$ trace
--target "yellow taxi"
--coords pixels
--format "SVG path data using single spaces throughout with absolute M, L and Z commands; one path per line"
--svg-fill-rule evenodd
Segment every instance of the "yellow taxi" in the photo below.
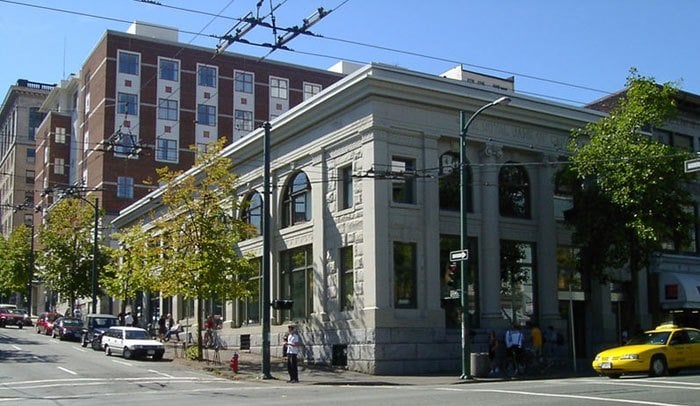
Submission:
M 646 373 L 650 376 L 675 375 L 682 369 L 700 367 L 700 330 L 669 324 L 662 324 L 653 330 L 647 331 L 629 340 L 625 345 L 609 349 L 597 354 L 592 363 L 592 367 L 596 373 L 612 378 L 619 378 L 622 374 Z

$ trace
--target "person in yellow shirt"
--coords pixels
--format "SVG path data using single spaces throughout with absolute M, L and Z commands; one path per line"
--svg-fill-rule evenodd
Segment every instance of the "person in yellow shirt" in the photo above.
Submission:
M 540 356 L 542 354 L 542 350 L 543 340 L 542 333 L 540 329 L 537 324 L 533 324 L 530 331 L 533 349 L 536 356 Z

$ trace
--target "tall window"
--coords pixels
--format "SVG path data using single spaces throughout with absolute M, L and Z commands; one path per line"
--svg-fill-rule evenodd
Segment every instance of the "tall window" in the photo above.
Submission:
M 416 244 L 412 243 L 394 242 L 393 246 L 394 272 L 394 303 L 396 308 L 417 308 L 417 288 L 416 284 L 417 280 L 416 257 Z
M 236 71 L 234 75 L 235 86 L 234 91 L 239 92 L 252 94 L 254 87 L 254 78 L 252 73 L 246 72 Z
M 117 198 L 129 199 L 133 199 L 133 189 L 134 185 L 133 178 L 129 177 L 118 177 L 117 194 Z
M 120 51 L 118 53 L 118 57 L 119 73 L 122 73 L 134 75 L 139 75 L 139 54 L 132 53 L 128 52 Z
M 253 114 L 251 111 L 239 110 L 235 110 L 235 129 L 243 131 L 253 131 Z
M 34 164 L 36 159 L 36 150 L 33 148 L 27 148 L 26 153 L 26 162 L 32 164 Z
M 500 169 L 499 176 L 499 204 L 500 214 L 507 217 L 526 218 L 530 218 L 530 185 L 528 176 L 526 170 L 521 166 L 509 162 Z
M 460 169 L 460 159 L 458 154 L 451 152 L 446 152 L 441 156 L 439 166 L 439 206 L 441 210 L 460 211 L 461 207 L 461 199 L 460 180 L 461 176 Z M 472 170 L 466 162 L 467 176 L 467 180 L 466 184 L 467 192 L 467 200 L 466 204 L 468 213 L 473 211 L 473 201 Z
M 317 94 L 322 90 L 322 86 L 320 84 L 310 83 L 305 82 L 303 85 L 303 99 L 306 100 L 311 97 L 312 97 Z
M 353 188 L 352 165 L 348 165 L 343 167 L 339 169 L 339 202 L 341 210 L 349 208 L 353 206 Z
M 197 123 L 210 126 L 216 126 L 216 107 L 203 104 L 199 104 L 197 114 Z
M 301 223 L 306 222 L 311 220 L 311 187 L 307 176 L 302 172 L 298 172 L 293 177 L 285 189 L 283 197 L 282 218 L 282 226 L 286 227 Z
M 292 320 L 304 319 L 312 313 L 313 309 L 313 259 L 311 245 L 302 247 L 290 249 L 281 253 L 281 262 L 280 266 L 281 272 L 281 285 L 283 298 L 293 300 L 293 306 L 291 311 L 289 311 L 289 317 L 282 316 Z
M 64 158 L 55 158 L 54 163 L 54 168 L 53 173 L 57 175 L 64 175 L 65 173 L 65 162 Z
M 178 121 L 178 101 L 176 100 L 164 99 L 160 98 L 158 106 L 158 119 Z
M 283 99 L 287 99 L 288 95 L 288 80 L 286 79 L 270 77 L 270 96 L 273 98 Z
M 397 203 L 415 204 L 415 160 L 407 158 L 393 157 L 392 162 L 391 174 L 392 176 L 392 200 Z
M 340 265 L 339 269 L 340 289 L 340 309 L 346 311 L 354 309 L 354 269 L 353 262 L 354 264 L 353 247 L 351 246 L 340 248 Z
M 62 127 L 56 127 L 55 130 L 55 142 L 59 144 L 65 144 L 66 142 L 66 129 Z
M 156 160 L 160 161 L 171 162 L 177 162 L 178 158 L 178 140 L 173 140 L 161 138 L 158 138 L 156 148 Z
M 159 78 L 163 80 L 176 81 L 176 83 L 179 79 L 179 62 L 175 60 L 161 59 L 159 62 Z
M 534 244 L 526 242 L 507 240 L 501 240 L 500 244 L 501 266 L 501 297 L 502 313 L 509 323 L 518 324 L 523 324 L 534 319 L 536 314 L 536 299 L 534 295 L 536 291 L 534 284 Z
M 43 120 L 46 114 L 39 111 L 39 107 L 30 107 L 29 110 L 28 135 L 29 140 L 36 140 L 36 130 L 39 126 Z
M 246 324 L 255 324 L 260 323 L 260 317 L 261 313 L 260 304 L 261 302 L 260 297 L 262 290 L 262 262 L 261 258 L 256 258 L 250 261 L 253 266 L 257 271 L 256 275 L 250 278 L 256 290 L 248 297 L 245 300 L 244 306 L 242 308 L 243 314 L 241 318 L 242 322 Z
M 138 95 L 134 94 L 118 92 L 118 108 L 117 110 L 118 114 L 137 115 L 138 107 Z
M 261 234 L 263 209 L 262 204 L 262 198 L 260 194 L 256 192 L 253 192 L 246 197 L 242 212 L 242 218 L 245 223 L 249 224 L 255 228 L 257 232 L 257 236 Z
M 28 170 L 30 169 L 26 170 L 26 178 L 25 180 L 27 184 L 34 184 L 35 180 L 35 171 L 33 170 Z
M 200 86 L 211 87 L 216 88 L 216 81 L 217 75 L 215 67 L 199 65 L 198 68 L 198 85 Z

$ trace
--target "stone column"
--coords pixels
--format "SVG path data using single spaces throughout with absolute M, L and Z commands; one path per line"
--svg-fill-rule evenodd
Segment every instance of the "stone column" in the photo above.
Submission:
M 499 203 L 498 180 L 499 167 L 497 164 L 503 155 L 502 145 L 488 143 L 481 152 L 481 173 L 480 184 L 482 201 L 481 206 L 482 214 L 481 237 L 479 241 L 480 253 L 481 306 L 482 312 L 481 317 L 483 326 L 494 326 L 499 325 L 502 319 L 500 305 L 500 290 L 501 286 L 500 273 L 500 258 Z
M 556 258 L 557 246 L 557 226 L 554 216 L 554 168 L 553 163 L 557 161 L 557 156 L 545 155 L 543 159 L 543 165 L 539 167 L 536 187 L 531 190 L 534 198 L 531 206 L 538 211 L 534 214 L 537 221 L 537 262 L 536 266 L 537 278 L 537 302 L 539 306 L 537 310 L 540 324 L 546 326 L 559 319 L 558 303 L 557 264 Z

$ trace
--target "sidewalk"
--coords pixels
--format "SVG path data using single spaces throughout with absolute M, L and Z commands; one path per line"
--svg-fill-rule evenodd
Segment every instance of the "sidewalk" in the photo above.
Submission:
M 204 350 L 203 356 L 205 360 L 200 362 L 184 358 L 182 348 L 182 342 L 170 342 L 164 343 L 167 348 L 163 359 L 172 359 L 174 363 L 203 371 L 232 380 L 251 380 L 263 383 L 268 382 L 277 384 L 286 382 L 288 378 L 286 367 L 286 362 L 283 358 L 271 357 L 270 364 L 270 374 L 273 379 L 262 379 L 262 358 L 260 354 L 234 349 L 220 350 L 218 355 L 220 362 L 216 360 L 216 354 L 214 350 Z M 504 381 L 510 379 L 499 377 L 474 378 L 470 380 L 461 380 L 458 374 L 451 374 L 408 376 L 370 375 L 348 370 L 341 367 L 333 367 L 322 365 L 299 365 L 299 376 L 300 384 L 313 385 L 361 385 L 365 386 L 376 385 L 396 386 L 401 385 L 446 385 Z M 579 376 L 593 376 L 592 371 L 580 367 L 583 371 L 576 373 L 572 371 L 553 371 L 551 375 L 546 377 L 518 378 L 518 380 L 533 379 L 558 379 Z M 235 351 L 239 353 L 239 370 L 236 375 L 230 368 L 230 361 Z

